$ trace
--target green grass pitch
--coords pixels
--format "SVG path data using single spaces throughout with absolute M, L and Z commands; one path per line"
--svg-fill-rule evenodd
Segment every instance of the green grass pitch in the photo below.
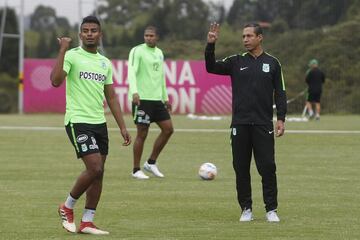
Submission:
M 239 223 L 240 210 L 236 200 L 234 172 L 232 168 L 228 128 L 231 119 L 227 117 L 219 121 L 209 121 L 191 120 L 183 116 L 173 116 L 175 133 L 159 158 L 159 166 L 165 175 L 164 179 L 151 178 L 145 181 L 133 180 L 130 175 L 132 167 L 132 147 L 121 147 L 122 140 L 111 116 L 107 116 L 110 129 L 110 152 L 106 165 L 103 193 L 94 222 L 100 227 L 111 232 L 109 236 L 98 237 L 67 233 L 61 228 L 60 219 L 57 214 L 57 207 L 65 198 L 76 178 L 83 168 L 82 162 L 75 159 L 74 151 L 68 140 L 62 125 L 63 115 L 0 115 L 0 239 L 8 240 L 19 239 L 152 239 L 156 240 L 195 239 L 275 239 L 279 240 L 298 239 L 305 240 L 334 239 L 360 239 L 360 184 L 359 180 L 360 158 L 360 116 L 323 116 L 319 122 L 287 122 L 286 129 L 290 131 L 283 137 L 276 140 L 276 154 L 279 194 L 279 207 L 278 212 L 282 222 L 278 224 L 266 223 L 261 188 L 261 183 L 253 160 L 252 165 L 253 208 L 255 221 L 248 223 Z M 197 175 L 198 168 L 202 162 L 213 162 L 218 168 L 218 177 L 213 181 L 202 181 Z M 358 131 L 355 133 L 293 133 L 289 130 L 337 130 Z M 152 143 L 158 132 L 151 130 L 146 143 L 142 164 L 149 153 Z M 58 129 L 31 130 L 6 128 L 9 126 L 26 126 L 59 127 Z M 84 202 L 82 197 L 76 206 L 75 221 L 79 223 Z M 131 135 L 135 137 L 134 127 L 129 116 L 125 116 Z M 225 131 L 213 132 L 200 132 L 195 129 L 220 129 Z M 158 129 L 155 125 L 150 129 Z M 194 129 L 190 131 L 182 129 Z

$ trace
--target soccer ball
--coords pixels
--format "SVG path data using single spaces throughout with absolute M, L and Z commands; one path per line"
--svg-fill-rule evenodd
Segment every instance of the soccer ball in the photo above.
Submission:
M 216 177 L 217 173 L 217 169 L 215 165 L 211 163 L 203 163 L 200 167 L 198 173 L 201 179 L 206 180 L 212 180 Z

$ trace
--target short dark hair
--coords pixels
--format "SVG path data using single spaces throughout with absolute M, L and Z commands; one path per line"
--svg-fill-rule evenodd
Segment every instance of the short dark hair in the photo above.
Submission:
M 150 30 L 155 32 L 156 35 L 158 35 L 158 31 L 157 27 L 150 25 L 146 27 L 144 31 L 145 33 L 146 30 Z
M 82 26 L 82 25 L 86 23 L 94 23 L 98 25 L 100 29 L 101 27 L 101 26 L 100 22 L 96 16 L 88 16 L 84 18 L 83 18 L 82 22 L 80 26 L 80 30 Z
M 244 28 L 253 27 L 254 29 L 254 31 L 256 35 L 263 34 L 263 31 L 261 27 L 258 23 L 248 23 L 244 25 Z

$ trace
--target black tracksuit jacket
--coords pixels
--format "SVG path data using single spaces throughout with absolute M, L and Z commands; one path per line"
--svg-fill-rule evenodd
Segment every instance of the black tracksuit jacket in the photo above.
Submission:
M 232 85 L 232 109 L 233 113 L 231 127 L 242 124 L 261 125 L 267 125 L 272 123 L 273 113 L 273 103 L 275 99 L 276 110 L 277 119 L 285 121 L 285 117 L 287 109 L 287 104 L 285 88 L 281 66 L 278 60 L 272 56 L 264 52 L 255 59 L 250 53 L 245 53 L 241 55 L 233 55 L 217 62 L 215 59 L 215 44 L 208 43 L 205 50 L 205 54 L 206 70 L 211 73 L 230 76 Z

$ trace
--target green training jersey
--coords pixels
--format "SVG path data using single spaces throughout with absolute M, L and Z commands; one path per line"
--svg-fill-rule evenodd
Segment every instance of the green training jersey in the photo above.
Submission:
M 131 49 L 129 56 L 128 63 L 128 74 L 129 88 L 128 97 L 131 102 L 133 93 L 138 93 L 141 100 L 155 100 L 168 101 L 168 97 L 166 87 L 165 77 L 164 70 L 164 57 L 162 52 L 159 48 L 155 47 L 148 47 L 145 43 L 137 46 Z
M 67 51 L 65 55 L 63 69 L 67 73 L 66 86 L 66 113 L 64 122 L 66 126 L 69 122 L 76 123 L 81 123 L 98 124 L 106 122 L 104 114 L 104 85 L 112 84 L 112 65 L 109 59 L 98 53 L 90 53 L 86 51 L 81 47 L 77 47 Z

